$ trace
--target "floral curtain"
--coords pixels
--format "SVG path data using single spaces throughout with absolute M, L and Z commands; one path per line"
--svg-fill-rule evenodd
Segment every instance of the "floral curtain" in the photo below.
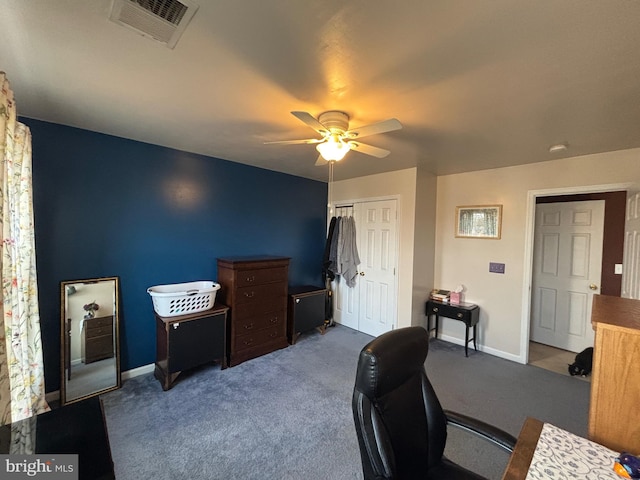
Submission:
M 0 220 L 2 235 L 0 281 L 1 288 L 0 317 L 0 424 L 11 423 L 48 410 L 44 389 L 44 372 L 37 293 L 31 166 L 31 135 L 28 127 L 16 120 L 16 109 L 12 91 L 4 72 L 0 72 Z

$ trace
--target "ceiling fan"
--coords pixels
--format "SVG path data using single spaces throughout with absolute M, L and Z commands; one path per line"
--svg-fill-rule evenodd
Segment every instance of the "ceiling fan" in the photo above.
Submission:
M 309 139 L 282 141 L 265 142 L 265 144 L 317 144 L 316 148 L 320 154 L 316 165 L 323 165 L 327 162 L 339 161 L 351 150 L 356 151 L 379 158 L 385 158 L 391 151 L 362 143 L 358 140 L 363 137 L 401 129 L 403 125 L 395 118 L 349 130 L 349 117 L 346 113 L 339 111 L 328 111 L 319 115 L 317 119 L 307 112 L 299 111 L 292 111 L 293 115 L 320 134 L 323 138 L 317 139 Z

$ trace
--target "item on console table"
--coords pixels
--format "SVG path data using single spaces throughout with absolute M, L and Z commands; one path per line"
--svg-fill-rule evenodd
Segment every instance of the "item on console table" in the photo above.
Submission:
M 462 285 L 458 285 L 452 292 L 451 290 L 449 301 L 453 304 L 459 304 L 463 302 L 463 296 L 464 286 Z
M 451 291 L 446 290 L 435 289 L 431 291 L 430 297 L 431 299 L 443 302 L 448 302 L 449 300 L 450 295 Z
M 218 281 L 221 286 L 219 293 L 221 301 L 230 307 L 230 318 L 228 336 L 228 345 L 229 365 L 234 366 L 245 361 L 288 346 L 286 331 L 287 321 L 287 299 L 289 258 L 273 256 L 252 256 L 250 257 L 239 257 L 217 258 Z

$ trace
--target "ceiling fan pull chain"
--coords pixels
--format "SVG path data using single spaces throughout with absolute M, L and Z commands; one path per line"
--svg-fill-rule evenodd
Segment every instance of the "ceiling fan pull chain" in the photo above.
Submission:
M 328 194 L 328 202 L 327 206 L 329 210 L 329 218 L 333 216 L 333 204 L 332 200 L 333 180 L 333 176 L 334 172 L 333 172 L 335 161 L 330 161 L 329 164 L 329 171 Z

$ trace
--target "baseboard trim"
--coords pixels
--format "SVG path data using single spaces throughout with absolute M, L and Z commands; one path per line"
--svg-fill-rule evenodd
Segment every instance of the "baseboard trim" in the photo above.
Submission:
M 155 363 L 145 365 L 123 372 L 122 373 L 122 381 L 127 380 L 138 376 L 143 375 L 154 372 Z
M 514 362 L 523 364 L 522 359 L 519 355 L 516 355 L 479 344 L 477 346 L 479 351 L 501 358 L 503 358 Z M 442 340 L 459 345 L 464 347 L 464 339 L 462 339 L 444 334 L 441 334 L 437 337 Z M 469 348 L 473 349 L 472 343 L 470 343 Z
M 60 392 L 61 391 L 57 390 L 56 391 L 45 393 L 45 398 L 46 402 L 50 404 L 50 403 L 59 401 L 60 399 Z

